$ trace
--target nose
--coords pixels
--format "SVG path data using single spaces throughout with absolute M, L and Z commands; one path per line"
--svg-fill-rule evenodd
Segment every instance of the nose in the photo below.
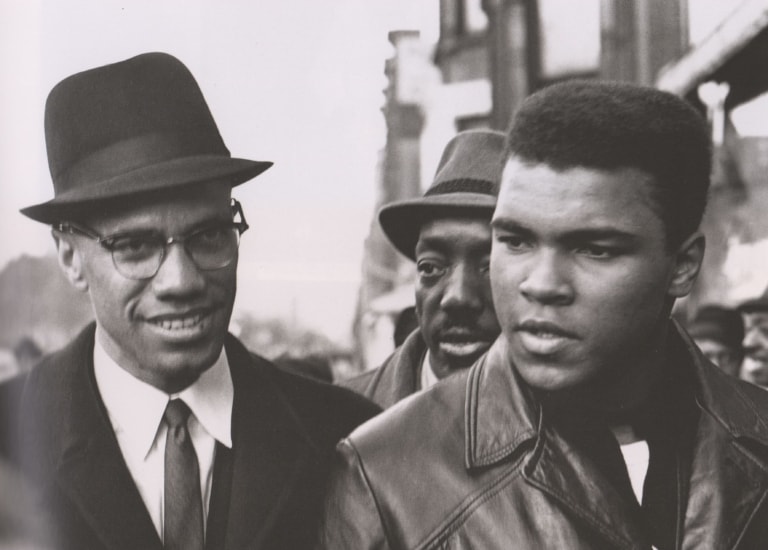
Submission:
M 761 326 L 754 326 L 746 328 L 742 346 L 748 355 L 764 357 L 768 359 L 768 335 L 765 328 Z
M 573 289 L 568 280 L 566 267 L 556 251 L 543 250 L 529 260 L 529 268 L 519 286 L 520 293 L 527 299 L 546 305 L 567 305 L 573 302 L 574 294 Z
M 487 276 L 484 271 L 480 271 L 476 267 L 470 266 L 464 263 L 459 263 L 448 274 L 444 290 L 441 301 L 441 307 L 446 310 L 453 309 L 471 309 L 478 310 L 482 309 L 483 303 L 482 295 L 484 291 L 484 286 L 488 287 Z
M 180 243 L 175 243 L 168 246 L 160 268 L 152 280 L 152 286 L 158 297 L 182 297 L 202 291 L 205 286 L 205 278 L 184 248 Z

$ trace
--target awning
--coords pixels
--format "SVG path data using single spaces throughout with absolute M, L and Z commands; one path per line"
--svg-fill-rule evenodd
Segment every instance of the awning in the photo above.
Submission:
M 717 71 L 768 27 L 768 0 L 748 0 L 743 3 L 726 19 L 701 43 L 676 61 L 663 67 L 655 85 L 660 89 L 682 96 L 686 96 L 695 89 L 698 84 L 707 80 Z

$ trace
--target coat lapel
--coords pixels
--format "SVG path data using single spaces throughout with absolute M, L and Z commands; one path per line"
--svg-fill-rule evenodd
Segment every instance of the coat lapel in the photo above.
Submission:
M 700 420 L 699 433 L 693 457 L 690 488 L 685 524 L 684 549 L 712 548 L 737 549 L 737 542 L 750 525 L 757 508 L 763 504 L 768 494 L 768 470 L 765 463 L 759 460 L 744 447 L 732 439 L 712 417 L 705 413 Z
M 53 451 L 58 454 L 57 480 L 62 490 L 71 500 L 84 520 L 103 542 L 105 547 L 114 550 L 126 550 L 140 548 L 149 550 L 162 548 L 161 542 L 124 461 L 104 408 L 98 395 L 92 373 L 92 335 L 89 352 L 70 357 L 70 362 L 81 361 L 82 365 L 75 366 L 72 377 L 64 379 L 68 383 L 59 389 L 66 397 L 67 410 L 50 411 L 63 416 L 63 436 L 61 449 Z
M 556 500 L 570 513 L 611 543 L 611 547 L 626 549 L 646 548 L 637 542 L 644 538 L 635 520 L 639 513 L 638 506 L 634 507 L 619 495 L 618 491 L 610 484 L 603 473 L 598 470 L 592 462 L 583 456 L 557 434 L 548 430 L 543 430 L 540 434 L 534 451 L 523 469 L 523 476 L 532 485 L 540 489 Z
M 755 520 L 759 507 L 764 506 L 768 495 L 768 426 L 766 416 L 766 394 L 763 390 L 734 379 L 708 363 L 684 333 L 679 333 L 684 352 L 692 357 L 699 385 L 697 400 L 702 410 L 693 454 L 690 489 L 685 524 L 684 549 L 705 548 L 739 549 L 739 541 Z
M 226 537 L 226 548 L 268 548 L 270 538 L 280 518 L 285 514 L 293 501 L 291 497 L 301 486 L 300 482 L 315 459 L 317 452 L 289 404 L 283 398 L 279 388 L 267 374 L 254 365 L 247 351 L 236 341 L 230 340 L 226 346 L 233 377 L 235 396 L 232 427 L 233 431 L 232 478 Z
M 365 395 L 372 399 L 383 408 L 387 408 L 417 391 L 419 386 L 419 375 L 426 350 L 426 346 L 419 330 L 415 330 L 406 340 L 403 344 L 380 369 Z
M 468 468 L 486 467 L 501 461 L 518 452 L 519 448 L 534 445 L 523 467 L 523 477 L 530 485 L 544 492 L 561 505 L 565 513 L 577 518 L 609 543 L 606 547 L 627 549 L 642 548 L 636 541 L 643 539 L 632 517 L 637 515 L 637 510 L 631 510 L 628 502 L 622 498 L 590 460 L 583 456 L 556 432 L 542 425 L 540 408 L 531 394 L 525 388 L 508 359 L 505 340 L 500 337 L 486 355 L 470 372 L 467 391 L 465 460 Z

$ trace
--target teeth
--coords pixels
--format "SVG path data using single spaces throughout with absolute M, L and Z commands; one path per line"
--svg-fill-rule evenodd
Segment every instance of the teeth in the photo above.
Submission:
M 195 314 L 197 315 L 176 319 L 167 319 L 158 321 L 153 324 L 155 324 L 166 330 L 179 330 L 193 327 L 200 322 L 202 318 L 202 314 Z
M 533 334 L 540 338 L 545 339 L 553 339 L 558 337 L 560 335 L 558 335 L 554 333 L 541 331 L 533 331 Z
M 444 351 L 452 355 L 462 356 L 469 355 L 476 353 L 482 350 L 485 344 L 481 342 L 449 342 L 443 341 L 440 345 Z

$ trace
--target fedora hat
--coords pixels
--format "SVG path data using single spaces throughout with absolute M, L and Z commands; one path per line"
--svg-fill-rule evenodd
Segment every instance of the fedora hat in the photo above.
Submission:
M 395 248 L 410 259 L 415 260 L 415 249 L 421 227 L 426 221 L 440 217 L 463 216 L 491 216 L 495 206 L 503 164 L 503 155 L 505 144 L 505 133 L 488 130 L 470 130 L 459 133 L 449 141 L 440 160 L 433 182 L 422 197 L 395 202 L 382 207 L 378 217 L 382 229 Z
M 49 93 L 45 109 L 45 134 L 49 167 L 54 189 L 54 199 L 20 210 L 28 217 L 44 223 L 58 223 L 107 201 L 130 200 L 138 196 L 157 191 L 179 190 L 184 186 L 216 180 L 234 186 L 251 179 L 270 167 L 273 163 L 233 158 L 224 143 L 199 87 L 189 70 L 176 57 L 163 53 L 147 53 L 116 63 L 78 73 L 63 80 Z
M 768 312 L 768 287 L 761 296 L 748 300 L 740 304 L 737 309 L 742 313 L 748 313 Z

